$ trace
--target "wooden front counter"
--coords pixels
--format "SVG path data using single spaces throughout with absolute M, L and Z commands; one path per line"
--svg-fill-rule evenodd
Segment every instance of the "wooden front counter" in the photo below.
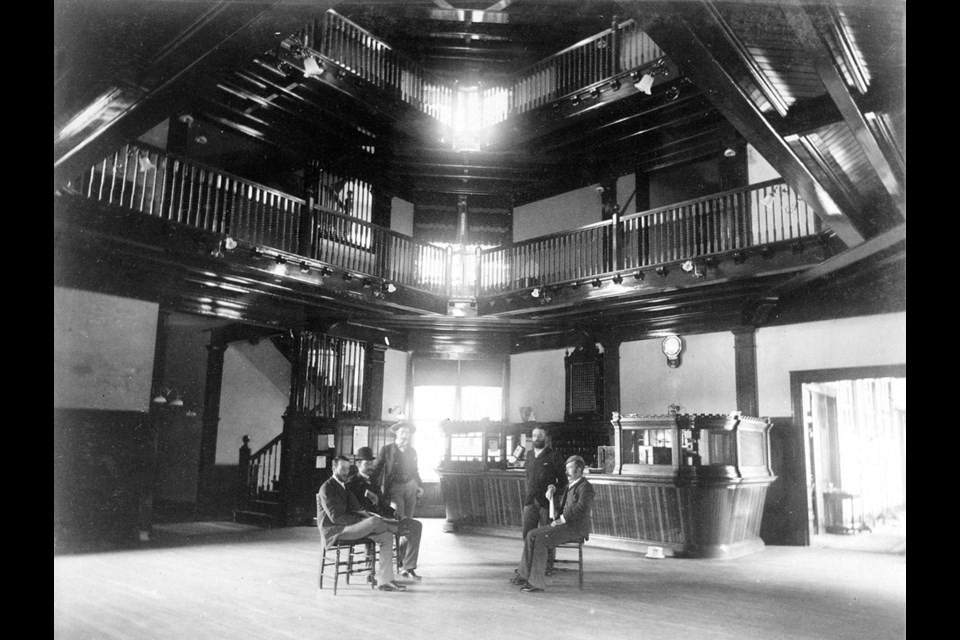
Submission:
M 759 535 L 767 488 L 776 478 L 769 470 L 768 422 L 732 414 L 725 416 L 615 416 L 617 459 L 613 473 L 589 473 L 584 476 L 595 488 L 590 544 L 601 547 L 645 551 L 650 546 L 662 547 L 665 555 L 704 558 L 733 558 L 760 550 L 765 546 Z M 452 463 L 439 471 L 449 530 L 520 536 L 525 477 L 523 469 L 477 469 Z
M 663 477 L 631 477 L 619 475 L 589 474 L 585 478 L 594 485 L 596 497 L 592 512 L 592 527 L 589 544 L 604 547 L 645 552 L 648 546 L 662 546 L 666 555 L 706 558 L 733 558 L 760 550 L 765 546 L 759 536 L 762 511 L 767 488 L 773 479 L 686 479 Z M 523 470 L 495 471 L 441 471 L 441 488 L 445 503 L 448 528 L 455 530 L 520 536 L 522 503 L 525 486 Z

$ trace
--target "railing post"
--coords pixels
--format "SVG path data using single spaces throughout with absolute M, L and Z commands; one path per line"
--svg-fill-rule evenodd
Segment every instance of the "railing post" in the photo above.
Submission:
M 446 248 L 444 281 L 444 287 L 445 295 L 449 297 L 452 295 L 452 284 L 453 262 L 453 251 L 452 246 L 448 245 Z
M 250 495 L 249 480 L 249 467 L 251 451 L 248 443 L 250 439 L 248 435 L 244 435 L 242 438 L 243 445 L 239 448 L 238 465 L 237 488 L 237 508 L 242 509 Z
M 477 246 L 475 250 L 476 251 L 475 270 L 475 278 L 474 297 L 479 298 L 481 294 L 482 263 L 483 252 L 480 246 Z
M 619 16 L 614 15 L 612 19 L 611 32 L 611 45 L 610 50 L 612 58 L 611 63 L 611 76 L 614 76 L 620 72 L 620 58 L 621 38 L 619 28 Z
M 621 254 L 621 238 L 623 234 L 619 205 L 614 203 L 612 215 L 612 239 L 613 271 L 619 271 L 623 269 L 623 257 Z

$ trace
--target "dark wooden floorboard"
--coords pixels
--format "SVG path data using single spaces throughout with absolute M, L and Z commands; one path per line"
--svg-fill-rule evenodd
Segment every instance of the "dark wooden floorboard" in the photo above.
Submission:
M 288 639 L 350 637 L 392 640 L 412 638 L 446 639 L 499 638 L 642 638 L 646 640 L 686 638 L 749 639 L 877 639 L 905 637 L 906 593 L 906 556 L 823 548 L 775 547 L 735 560 L 648 559 L 633 553 L 585 547 L 585 583 L 583 592 L 577 590 L 575 570 L 549 577 L 546 593 L 522 594 L 508 582 L 521 552 L 520 539 L 443 533 L 440 520 L 426 519 L 421 559 L 422 583 L 410 583 L 407 593 L 374 593 L 362 581 L 318 591 L 319 535 L 315 528 L 245 529 L 229 534 L 168 539 L 167 545 L 138 550 L 54 556 L 55 639 L 123 639 L 231 638 Z

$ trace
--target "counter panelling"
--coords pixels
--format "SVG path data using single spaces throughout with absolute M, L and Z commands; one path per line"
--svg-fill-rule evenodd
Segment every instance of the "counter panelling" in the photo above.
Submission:
M 692 557 L 731 558 L 758 551 L 764 546 L 759 534 L 767 487 L 776 479 L 769 470 L 769 421 L 737 415 L 626 416 L 614 414 L 615 465 L 613 474 L 589 473 L 585 477 L 596 487 L 590 544 L 602 547 L 644 551 L 650 546 L 662 547 L 665 554 Z M 472 462 L 446 461 L 441 469 L 441 482 L 447 515 L 447 529 L 520 536 L 525 477 L 522 469 L 491 469 L 488 460 Z M 450 433 L 463 432 L 455 426 Z M 514 431 L 516 425 L 504 425 Z M 493 435 L 487 430 L 484 439 Z

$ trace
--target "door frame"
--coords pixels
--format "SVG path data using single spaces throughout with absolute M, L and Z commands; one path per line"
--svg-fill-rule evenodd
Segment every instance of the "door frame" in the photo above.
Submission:
M 837 381 L 876 378 L 906 378 L 906 363 L 898 364 L 790 371 L 791 408 L 794 428 L 798 430 L 798 442 L 802 443 L 802 450 L 795 451 L 793 455 L 802 456 L 805 479 L 802 501 L 802 512 L 806 514 L 806 525 L 804 529 L 804 545 L 809 545 L 814 534 L 812 520 L 809 515 L 811 506 L 810 502 L 811 488 L 810 484 L 811 474 L 810 464 L 811 450 L 810 433 L 805 433 L 806 428 L 803 407 L 802 386 L 806 383 L 820 383 Z

